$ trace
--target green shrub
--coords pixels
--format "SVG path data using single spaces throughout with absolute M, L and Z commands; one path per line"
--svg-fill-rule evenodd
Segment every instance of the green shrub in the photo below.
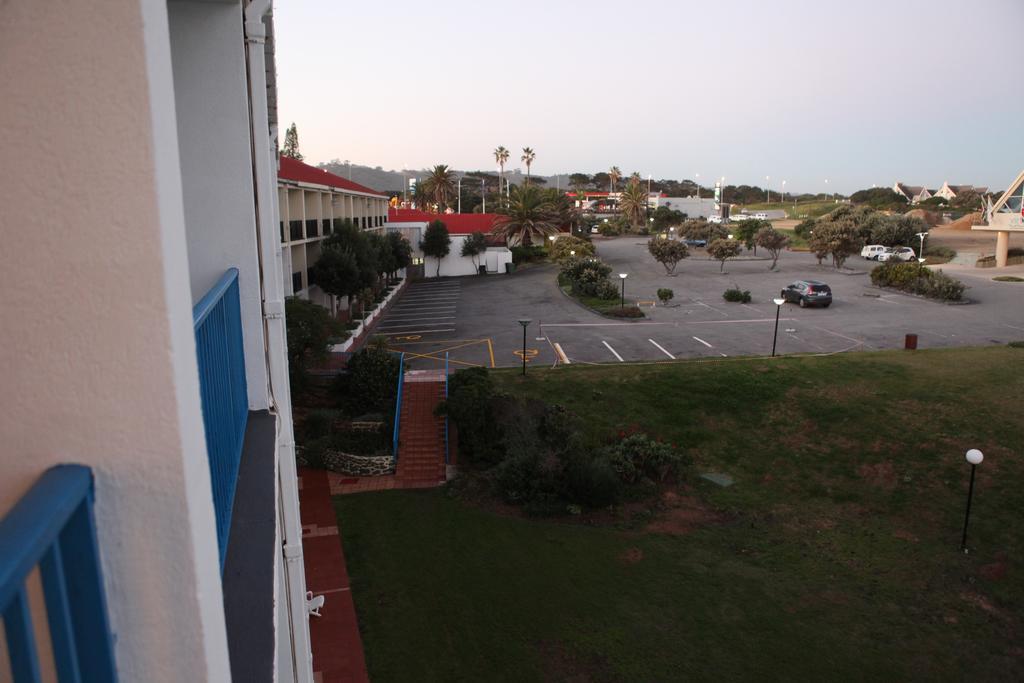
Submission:
M 998 276 L 991 278 L 995 281 L 1002 282 L 1024 282 L 1024 278 L 1013 276 Z
M 562 262 L 571 258 L 570 252 L 575 252 L 574 256 L 577 258 L 583 258 L 595 255 L 595 250 L 593 244 L 587 239 L 569 235 L 562 235 L 553 243 L 549 251 L 550 256 L 554 261 Z
M 618 501 L 623 483 L 607 458 L 592 458 L 580 457 L 571 460 L 564 465 L 562 481 L 565 499 L 594 508 L 603 508 Z
M 382 344 L 375 341 L 357 353 L 353 354 L 347 363 L 346 372 L 337 377 L 334 388 L 335 393 L 353 413 L 379 412 L 389 417 L 393 416 L 396 398 L 400 364 L 399 356 L 389 350 Z
M 903 291 L 945 301 L 960 301 L 967 286 L 940 271 L 933 271 L 916 263 L 893 261 L 887 261 L 872 270 L 870 275 L 872 283 L 877 286 L 894 288 Z
M 624 438 L 616 444 L 604 449 L 602 455 L 623 482 L 630 485 L 637 484 L 643 480 L 662 481 L 670 477 L 678 479 L 685 475 L 692 464 L 688 456 L 669 445 L 651 439 L 644 434 L 634 434 Z
M 547 251 L 543 246 L 537 245 L 524 246 L 520 245 L 511 247 L 511 251 L 514 264 L 519 264 L 544 260 L 547 256 Z
M 741 290 L 737 288 L 729 288 L 723 294 L 723 298 L 728 302 L 750 303 L 751 299 L 751 295 L 749 290 Z
M 301 424 L 301 439 L 303 442 L 310 441 L 327 436 L 338 415 L 337 411 L 327 410 L 313 410 L 305 416 Z
M 657 291 L 657 296 L 663 305 L 666 304 L 670 300 L 674 298 L 674 293 L 672 289 L 666 288 L 659 288 Z
M 496 424 L 493 403 L 496 396 L 493 381 L 486 368 L 474 367 L 458 371 L 449 378 L 448 398 L 442 403 L 441 412 L 447 414 L 458 430 L 459 456 L 467 463 L 480 466 L 494 465 L 504 456 L 501 427 Z
M 615 298 L 608 286 L 614 289 L 608 278 L 611 271 L 611 267 L 595 258 L 585 258 L 583 259 L 572 259 L 564 263 L 560 274 L 563 280 L 570 283 L 575 294 L 603 298 Z
M 386 424 L 380 430 L 340 430 L 334 432 L 327 438 L 327 442 L 332 450 L 357 455 L 378 455 L 387 454 L 391 447 L 391 433 Z
M 1014 348 L 1024 348 L 1024 341 L 1014 341 L 1008 343 L 1008 346 Z
M 618 223 L 611 221 L 607 222 L 603 222 L 598 226 L 599 232 L 602 236 L 612 237 L 622 235 L 622 228 Z
M 794 234 L 802 238 L 806 239 L 810 236 L 810 231 L 814 229 L 816 222 L 812 217 L 801 222 L 794 227 Z
M 610 280 L 605 279 L 594 286 L 592 295 L 603 300 L 613 300 L 620 297 L 620 291 Z

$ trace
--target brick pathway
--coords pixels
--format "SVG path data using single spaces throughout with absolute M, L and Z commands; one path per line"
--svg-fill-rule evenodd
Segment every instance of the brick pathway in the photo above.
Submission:
M 310 616 L 310 630 L 315 680 L 319 683 L 363 683 L 369 680 L 336 517 L 330 498 L 331 492 L 326 471 L 299 468 L 300 505 L 307 589 L 316 596 L 324 595 L 326 599 L 320 617 Z

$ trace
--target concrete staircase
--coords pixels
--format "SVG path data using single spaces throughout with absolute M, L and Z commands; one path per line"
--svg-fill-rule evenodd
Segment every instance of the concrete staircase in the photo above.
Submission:
M 444 397 L 445 386 L 443 373 L 416 371 L 411 371 L 405 374 L 400 420 L 398 457 L 396 477 L 402 488 L 423 488 L 441 485 L 446 479 L 445 446 L 445 419 L 434 415 L 437 406 Z

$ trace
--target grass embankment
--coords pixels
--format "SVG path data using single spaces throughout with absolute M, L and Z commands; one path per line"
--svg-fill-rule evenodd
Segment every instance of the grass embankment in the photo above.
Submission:
M 817 218 L 830 212 L 839 206 L 832 200 L 815 200 L 804 202 L 788 202 L 784 203 L 774 202 L 770 204 L 764 203 L 751 204 L 740 207 L 751 213 L 758 211 L 777 210 L 782 209 L 786 211 L 787 218 L 794 219 Z
M 501 680 L 1021 680 L 1024 675 L 1024 486 L 1024 410 L 1024 349 L 995 348 L 869 353 L 756 360 L 532 369 L 524 380 L 513 371 L 494 373 L 504 390 L 562 404 L 584 419 L 584 437 L 595 444 L 634 426 L 689 449 L 700 471 L 727 472 L 737 483 L 725 489 L 699 479 L 682 496 L 693 500 L 691 508 L 640 511 L 620 529 L 536 521 L 486 512 L 437 492 L 391 492 L 337 498 L 336 504 L 371 674 L 375 681 Z M 987 456 L 977 472 L 968 556 L 958 551 L 968 472 L 963 453 L 974 446 Z
M 789 248 L 802 249 L 807 249 L 808 245 L 807 241 L 804 237 L 797 235 L 793 229 L 775 228 L 780 232 L 788 236 L 790 240 Z

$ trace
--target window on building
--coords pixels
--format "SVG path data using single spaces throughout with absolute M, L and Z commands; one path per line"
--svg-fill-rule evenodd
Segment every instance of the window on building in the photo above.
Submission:
M 280 227 L 280 238 L 282 243 L 287 241 L 285 235 L 285 225 L 284 221 L 280 221 L 279 223 Z
M 306 219 L 306 238 L 317 237 L 319 234 L 319 221 L 316 219 Z
M 331 233 L 331 219 L 322 219 L 322 234 L 326 236 Z
M 340 218 L 333 218 L 333 229 L 335 233 L 340 230 L 344 219 Z
M 1022 213 L 1024 210 L 1024 180 L 1015 188 L 1010 192 L 1005 203 L 997 209 L 997 213 Z
M 293 272 L 292 276 L 292 280 L 293 292 L 296 293 L 300 292 L 303 289 L 302 284 L 302 272 Z
M 290 241 L 298 241 L 303 239 L 303 226 L 301 220 L 289 220 Z

